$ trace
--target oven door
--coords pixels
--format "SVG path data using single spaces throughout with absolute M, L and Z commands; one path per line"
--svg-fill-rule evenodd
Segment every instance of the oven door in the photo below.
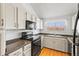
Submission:
M 38 39 L 34 40 L 32 45 L 33 49 L 32 48 L 33 52 L 33 56 L 35 56 L 39 54 L 41 49 L 41 41 L 40 36 Z

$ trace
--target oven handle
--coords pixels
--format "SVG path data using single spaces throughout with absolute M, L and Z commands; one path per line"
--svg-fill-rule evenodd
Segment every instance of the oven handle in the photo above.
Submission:
M 40 41 L 40 39 L 36 39 L 38 40 L 32 41 L 35 43 L 39 41 Z

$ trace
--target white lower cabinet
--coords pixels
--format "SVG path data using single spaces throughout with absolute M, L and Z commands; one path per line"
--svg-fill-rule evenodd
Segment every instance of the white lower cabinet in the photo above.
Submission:
M 31 56 L 31 44 L 27 44 L 27 45 L 13 52 L 7 55 L 10 56 Z
M 46 37 L 45 35 L 43 43 L 44 48 L 45 47 L 50 48 L 61 51 L 67 52 L 68 51 L 67 47 L 68 48 L 67 40 L 63 37 L 58 37 L 60 38 L 48 36 Z
M 22 56 L 22 48 L 19 49 L 7 55 L 12 56 Z
M 25 51 L 24 51 L 23 55 L 26 56 L 31 56 L 31 49 L 30 48 L 28 49 Z
M 28 50 L 26 49 L 31 49 L 31 44 L 27 44 L 29 45 L 24 46 L 24 51 Z
M 25 46 L 24 47 L 23 55 L 26 56 L 31 56 L 31 44 L 29 44 Z
M 5 54 L 5 46 L 6 48 L 5 43 L 6 45 L 5 40 L 5 31 L 4 30 L 0 30 L 0 56 L 4 56 Z

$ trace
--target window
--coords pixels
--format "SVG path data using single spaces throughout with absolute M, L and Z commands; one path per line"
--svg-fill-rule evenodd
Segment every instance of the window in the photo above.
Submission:
M 52 30 L 56 31 L 60 30 L 59 31 L 61 30 L 62 31 L 66 31 L 67 24 L 67 20 L 65 19 L 53 19 L 51 20 L 45 20 L 44 25 L 45 30 L 50 31 L 54 31 Z
M 50 30 L 64 30 L 65 24 L 63 21 L 55 21 L 57 22 L 53 21 L 55 22 L 48 22 L 47 25 L 47 29 Z

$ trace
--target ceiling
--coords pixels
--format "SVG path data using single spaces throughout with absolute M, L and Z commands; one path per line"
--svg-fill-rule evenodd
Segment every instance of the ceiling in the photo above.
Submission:
M 68 15 L 72 15 L 77 12 L 77 3 L 31 3 L 32 6 L 39 18 L 49 18 L 61 16 Z

